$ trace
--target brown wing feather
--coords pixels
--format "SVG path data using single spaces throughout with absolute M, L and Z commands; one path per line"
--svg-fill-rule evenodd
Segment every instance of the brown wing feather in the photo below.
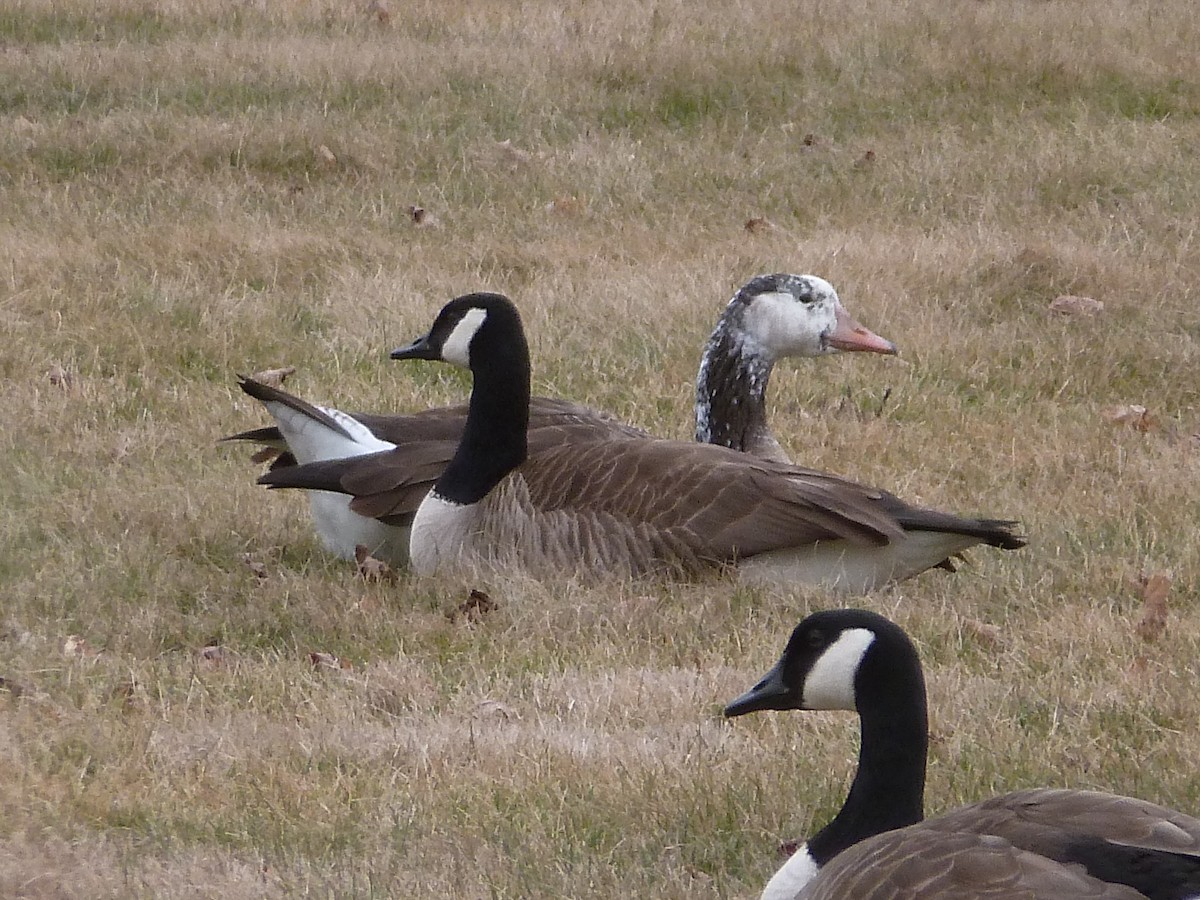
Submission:
M 920 824 L 876 836 L 853 846 L 828 863 L 800 895 L 807 900 L 986 900 L 990 898 L 1037 900 L 1137 900 L 1143 896 L 1131 888 L 1103 883 L 1074 868 L 1063 866 L 1039 855 L 1018 849 L 1001 838 L 988 835 L 937 832 Z
M 1048 788 L 1039 788 L 1008 793 L 950 812 L 926 823 L 931 827 L 998 835 L 1023 848 L 1046 847 L 1069 839 L 1071 835 L 1086 835 L 1123 845 L 1200 856 L 1200 820 L 1171 809 L 1140 799 L 1099 792 Z
M 839 478 L 785 465 L 755 460 L 741 453 L 716 446 L 664 440 L 640 441 L 608 440 L 532 447 L 529 461 L 517 470 L 528 489 L 530 505 L 540 513 L 568 510 L 582 516 L 601 515 L 669 535 L 708 559 L 727 560 L 819 540 L 843 539 L 862 544 L 880 545 L 901 532 L 894 519 L 878 506 L 875 492 Z

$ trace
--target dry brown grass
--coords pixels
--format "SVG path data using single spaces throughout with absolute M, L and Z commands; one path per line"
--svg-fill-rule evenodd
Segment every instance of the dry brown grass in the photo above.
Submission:
M 697 352 L 725 298 L 757 271 L 811 271 L 832 279 L 857 316 L 902 346 L 900 361 L 849 359 L 785 367 L 775 376 L 773 423 L 794 456 L 947 508 L 1022 518 L 1033 540 L 1021 554 L 981 553 L 956 577 L 933 574 L 856 601 L 894 616 L 914 633 L 928 662 L 935 728 L 929 808 L 1041 782 L 1096 786 L 1199 810 L 1198 432 L 1200 29 L 1190 2 L 813 3 L 392 2 L 385 24 L 358 2 L 14 0 L 0 11 L 0 369 L 7 406 L 0 494 L 0 760 L 0 895 L 17 897 L 752 896 L 776 864 L 775 842 L 802 832 L 837 807 L 854 754 L 854 723 L 847 715 L 767 716 L 726 725 L 718 709 L 760 674 L 804 612 L 836 602 L 815 592 L 752 592 L 720 580 L 679 586 L 535 583 L 516 575 L 485 585 L 500 606 L 477 623 L 448 620 L 463 586 L 440 581 L 371 585 L 321 554 L 300 499 L 264 494 L 243 454 L 212 442 L 262 419 L 234 388 L 234 373 L 293 363 L 301 394 L 354 409 L 412 408 L 462 398 L 468 381 L 445 368 L 389 364 L 384 352 L 422 331 L 441 302 L 462 291 L 491 287 L 516 297 L 532 330 L 536 390 L 598 405 L 664 435 L 687 437 Z M 1166 633 L 1148 645 L 1135 635 L 1141 605 L 1129 578 L 1160 569 L 1174 574 Z M 1109 426 L 1101 410 L 1119 402 L 1150 406 L 1161 426 L 1146 433 Z M 1097 318 L 1053 318 L 1045 307 L 1063 292 L 1105 301 Z M 313 651 L 335 654 L 351 668 L 313 667 Z M 438 224 L 416 228 L 409 205 L 425 206 Z M 751 234 L 742 225 L 754 215 L 776 226 Z

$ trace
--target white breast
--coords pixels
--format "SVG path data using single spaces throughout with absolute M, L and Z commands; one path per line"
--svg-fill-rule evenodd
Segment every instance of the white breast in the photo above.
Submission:
M 415 515 L 411 531 L 410 554 L 413 571 L 421 575 L 431 574 L 441 569 L 454 568 L 477 554 L 478 525 L 480 513 L 479 504 L 460 504 L 445 499 L 431 490 L 421 503 Z
M 796 900 L 805 886 L 818 874 L 819 868 L 811 856 L 806 844 L 801 846 L 773 876 L 764 889 L 761 900 Z

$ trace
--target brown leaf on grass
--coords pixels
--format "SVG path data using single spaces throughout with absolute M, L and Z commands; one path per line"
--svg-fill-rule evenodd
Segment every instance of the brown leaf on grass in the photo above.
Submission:
M 334 654 L 316 651 L 309 653 L 309 659 L 315 669 L 330 669 L 340 671 L 350 670 L 354 666 L 348 661 L 342 660 Z
M 213 644 L 204 647 L 197 651 L 197 656 L 201 664 L 205 668 L 217 668 L 225 664 L 226 660 L 226 653 L 223 647 L 219 645 Z
M 1166 630 L 1168 611 L 1167 599 L 1172 583 L 1172 576 L 1162 572 L 1149 575 L 1141 575 L 1138 580 L 1142 605 L 1142 614 L 1135 628 L 1137 635 L 1144 641 L 1149 643 L 1157 641 Z
M 338 158 L 325 144 L 320 144 L 316 151 L 316 158 L 328 169 L 332 169 L 337 167 L 338 163 Z
M 253 453 L 250 460 L 255 463 L 264 463 L 269 462 L 277 457 L 283 452 L 278 449 L 273 447 L 263 447 Z
M 990 648 L 997 648 L 1003 645 L 1004 641 L 1003 632 L 999 626 L 973 619 L 965 619 L 962 624 L 964 632 L 972 636 L 977 642 Z
M 390 22 L 391 14 L 386 0 L 371 0 L 366 9 L 367 14 L 374 16 L 380 25 L 388 25 Z
M 65 391 L 71 391 L 76 385 L 77 381 L 75 375 L 56 362 L 50 369 L 47 374 L 48 381 L 53 385 Z
M 0 692 L 7 692 L 14 698 L 18 698 L 27 692 L 27 688 L 22 684 L 12 680 L 4 676 L 0 676 Z
M 498 605 L 496 601 L 492 600 L 488 594 L 478 589 L 472 589 L 469 594 L 468 599 L 447 613 L 446 617 L 453 623 L 461 617 L 469 621 L 480 621 L 484 615 L 496 609 Z
M 477 705 L 474 718 L 492 717 L 506 720 L 514 718 L 519 718 L 511 707 L 499 701 L 490 699 L 487 699 L 482 701 Z
M 521 149 L 513 145 L 511 139 L 507 139 L 496 143 L 496 148 L 502 161 L 515 168 L 515 167 L 526 164 L 532 160 L 532 155 L 527 151 Z
M 85 639 L 77 635 L 71 634 L 65 639 L 62 652 L 64 656 L 78 658 L 95 656 L 96 652 L 90 647 Z
M 416 227 L 427 228 L 436 228 L 440 224 L 438 219 L 424 208 L 417 205 L 410 205 L 408 208 L 411 220 Z
M 253 576 L 259 579 L 267 579 L 268 573 L 265 564 L 254 559 L 250 553 L 243 553 L 243 561 Z
M 392 582 L 396 580 L 397 573 L 389 564 L 372 556 L 366 546 L 360 544 L 355 546 L 355 557 L 360 575 L 366 582 Z
M 552 214 L 570 217 L 579 215 L 584 211 L 585 205 L 584 201 L 578 197 L 571 195 L 561 195 L 548 202 L 545 207 L 546 211 Z
M 1105 420 L 1114 425 L 1123 426 L 1143 433 L 1159 429 L 1160 424 L 1156 416 L 1144 406 L 1135 404 L 1119 404 L 1102 408 L 1100 414 Z
M 110 692 L 110 698 L 123 704 L 128 707 L 133 705 L 138 701 L 139 685 L 137 680 L 132 674 L 113 686 Z
M 854 167 L 860 169 L 868 168 L 874 165 L 876 161 L 876 152 L 872 149 L 868 149 L 859 159 L 854 162 Z
M 1059 295 L 1048 307 L 1049 311 L 1063 315 L 1075 316 L 1079 315 L 1086 316 L 1093 316 L 1104 310 L 1103 302 L 1088 297 L 1069 295 Z
M 262 370 L 251 375 L 251 379 L 271 387 L 280 388 L 288 377 L 296 373 L 296 366 L 284 366 L 282 367 Z
M 774 230 L 776 226 L 770 221 L 764 217 L 750 217 L 744 224 L 744 229 L 747 233 L 756 234 Z
M 777 845 L 777 852 L 780 857 L 785 858 L 789 858 L 795 854 L 804 841 L 803 839 L 791 839 L 782 841 Z

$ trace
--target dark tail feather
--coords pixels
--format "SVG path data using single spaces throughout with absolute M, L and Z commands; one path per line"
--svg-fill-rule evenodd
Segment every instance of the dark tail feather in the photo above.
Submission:
M 351 437 L 340 424 L 320 409 L 305 401 L 280 389 L 261 383 L 247 376 L 238 376 L 238 384 L 246 394 L 261 402 L 278 402 L 304 415 L 349 438 Z
M 277 426 L 268 426 L 241 432 L 221 438 L 217 442 L 226 442 L 243 441 L 281 449 L 286 446 L 282 436 Z

